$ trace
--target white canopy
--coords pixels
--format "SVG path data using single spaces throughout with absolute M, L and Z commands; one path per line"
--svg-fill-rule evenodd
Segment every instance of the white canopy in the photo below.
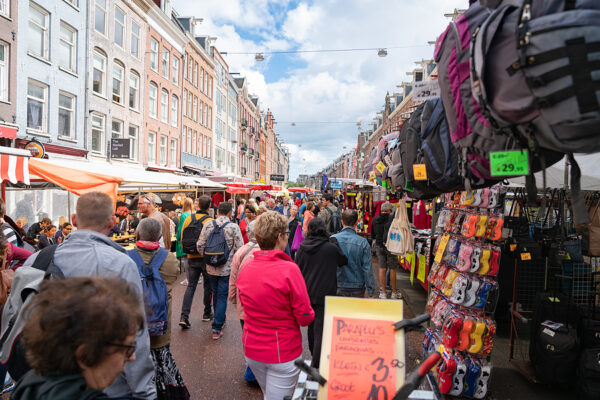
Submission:
M 41 161 L 60 166 L 117 177 L 124 181 L 118 187 L 123 190 L 134 190 L 141 187 L 154 188 L 179 188 L 184 186 L 217 189 L 225 189 L 226 186 L 209 180 L 205 178 L 188 175 L 180 175 L 172 173 L 165 173 L 148 171 L 135 164 L 130 164 L 122 162 L 107 162 L 91 160 L 77 160 L 62 158 L 54 158 Z

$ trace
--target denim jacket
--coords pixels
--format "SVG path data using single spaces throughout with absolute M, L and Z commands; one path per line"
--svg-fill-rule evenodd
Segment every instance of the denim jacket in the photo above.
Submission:
M 371 249 L 366 239 L 358 235 L 352 227 L 344 227 L 341 232 L 333 235 L 337 240 L 341 249 L 348 259 L 348 264 L 342 267 L 337 270 L 337 283 L 338 289 L 351 291 L 356 290 L 367 289 L 369 296 L 373 296 L 375 290 L 374 277 L 372 267 L 372 260 Z

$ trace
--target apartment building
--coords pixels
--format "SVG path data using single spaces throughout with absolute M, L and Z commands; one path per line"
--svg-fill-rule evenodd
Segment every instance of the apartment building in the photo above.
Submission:
M 17 72 L 17 36 L 18 8 L 17 0 L 1 0 L 0 3 L 0 110 L 0 145 L 9 145 L 16 137 L 18 128 L 16 116 Z
M 260 131 L 259 127 L 260 117 L 260 111 L 258 105 L 258 97 L 250 95 L 248 92 L 247 79 L 243 77 L 233 79 L 238 87 L 239 97 L 238 95 L 239 135 L 239 148 L 240 150 L 238 159 L 239 169 L 239 175 L 255 180 L 259 178 Z
M 110 154 L 110 142 L 111 138 L 129 139 L 129 159 L 118 160 L 130 163 L 143 163 L 143 146 L 145 82 L 144 58 L 146 49 L 146 36 L 148 28 L 146 14 L 152 6 L 151 2 L 139 1 L 135 2 L 119 0 L 92 0 L 89 49 L 90 76 L 89 83 L 91 90 L 89 94 L 89 138 L 88 147 L 92 156 L 107 158 Z

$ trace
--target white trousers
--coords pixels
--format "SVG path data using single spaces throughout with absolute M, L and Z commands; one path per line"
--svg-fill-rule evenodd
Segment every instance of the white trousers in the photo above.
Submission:
M 300 370 L 294 364 L 294 360 L 282 363 L 266 363 L 257 361 L 246 357 L 247 362 L 255 376 L 259 384 L 264 395 L 264 400 L 281 400 L 286 396 L 293 394 Z

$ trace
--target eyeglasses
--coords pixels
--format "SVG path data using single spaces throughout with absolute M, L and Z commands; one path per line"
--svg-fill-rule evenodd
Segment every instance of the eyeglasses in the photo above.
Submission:
M 125 348 L 125 355 L 127 358 L 131 358 L 134 353 L 136 349 L 137 344 L 136 340 L 129 345 L 110 342 L 107 343 L 108 345 L 123 348 Z

